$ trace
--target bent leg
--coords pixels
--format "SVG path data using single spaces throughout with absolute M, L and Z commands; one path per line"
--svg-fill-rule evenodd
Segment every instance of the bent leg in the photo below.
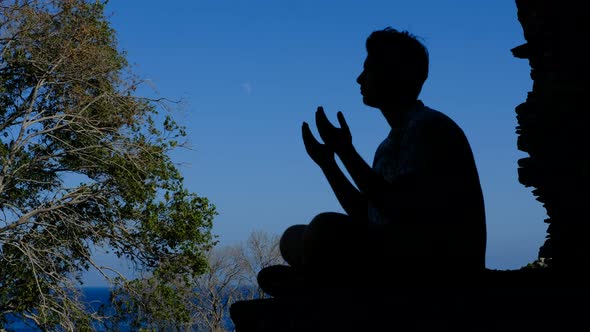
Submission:
M 332 212 L 326 212 L 318 215 L 311 221 L 306 230 L 304 236 L 304 261 L 306 269 L 321 278 L 330 278 L 343 276 L 343 274 L 348 275 L 359 266 L 366 250 L 366 236 L 365 231 L 359 224 L 354 222 L 348 215 Z
M 349 216 L 339 213 L 327 212 L 316 215 L 308 225 L 294 225 L 287 228 L 281 237 L 279 247 L 282 257 L 289 265 L 277 265 L 264 268 L 258 273 L 257 280 L 260 287 L 264 292 L 272 296 L 286 296 L 300 293 L 310 287 L 319 286 L 328 286 L 336 281 L 345 282 L 351 278 L 359 269 L 359 265 L 364 264 L 361 260 L 366 249 L 365 235 L 358 223 L 354 223 Z
M 274 297 L 278 297 L 287 296 L 299 293 L 304 289 L 304 283 L 302 271 L 303 269 L 303 258 L 304 234 L 308 225 L 301 224 L 288 227 L 283 233 L 280 239 L 279 246 L 279 250 L 283 259 L 289 265 L 274 265 L 265 267 L 258 272 L 257 277 L 257 281 L 259 286 L 265 293 Z
M 280 239 L 279 246 L 280 253 L 283 258 L 290 266 L 295 267 L 299 267 L 303 266 L 304 256 L 304 235 L 308 226 L 303 224 L 299 224 L 297 225 L 293 225 L 286 229 Z
M 271 265 L 260 270 L 257 275 L 257 281 L 260 288 L 267 294 L 274 297 L 279 297 L 299 294 L 306 289 L 303 274 L 291 266 L 285 265 Z
M 280 252 L 283 258 L 290 266 L 298 268 L 303 266 L 330 265 L 347 265 L 353 257 L 358 255 L 360 249 L 359 245 L 363 239 L 363 234 L 358 224 L 355 224 L 349 216 L 341 213 L 331 212 L 323 212 L 314 217 L 308 225 L 300 224 L 291 226 L 287 228 L 281 237 L 279 245 Z

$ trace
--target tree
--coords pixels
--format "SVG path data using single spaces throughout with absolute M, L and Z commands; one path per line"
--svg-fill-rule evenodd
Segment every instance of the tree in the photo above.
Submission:
M 104 14 L 104 3 L 87 0 L 9 0 L 0 2 L 0 267 L 0 320 L 10 314 L 23 318 L 44 329 L 60 326 L 64 331 L 90 328 L 92 319 L 101 317 L 86 311 L 78 290 L 81 272 L 94 267 L 110 280 L 109 267 L 96 265 L 91 255 L 92 246 L 106 246 L 119 257 L 124 257 L 164 281 L 185 277 L 195 278 L 207 269 L 206 254 L 216 241 L 211 231 L 215 208 L 207 199 L 190 192 L 185 188 L 182 175 L 169 156 L 171 150 L 182 145 L 187 132 L 172 119 L 168 101 L 144 98 L 134 95 L 141 80 L 133 75 L 123 53 L 118 50 L 115 34 Z
M 191 286 L 189 279 L 184 276 L 164 281 L 155 274 L 134 280 L 130 280 L 122 283 L 111 292 L 111 304 L 102 304 L 100 312 L 107 317 L 102 323 L 107 331 L 128 331 L 130 326 L 133 330 L 146 331 L 191 331 L 198 323 L 197 308 L 194 302 L 195 291 Z
M 224 247 L 211 251 L 209 255 L 209 268 L 208 273 L 204 274 L 195 280 L 195 297 L 194 302 L 196 305 L 194 314 L 197 319 L 199 327 L 205 331 L 220 332 L 229 330 L 226 322 L 229 306 L 234 299 L 243 297 L 243 289 L 251 288 L 251 285 L 244 284 L 243 271 L 238 261 L 241 256 L 241 252 L 244 247 L 240 245 Z
M 252 231 L 245 243 L 224 247 L 211 251 L 209 255 L 209 271 L 195 280 L 196 310 L 198 321 L 206 331 L 225 331 L 229 328 L 226 323 L 229 319 L 229 308 L 233 302 L 247 299 L 264 298 L 268 296 L 259 289 L 256 279 L 257 273 L 266 266 L 284 263 L 278 249 L 279 237 L 275 235 L 271 235 L 263 231 Z
M 145 278 L 128 282 L 113 292 L 111 299 L 115 314 L 112 320 L 107 323 L 108 330 L 114 330 L 126 322 L 132 325 L 135 329 L 177 331 L 187 331 L 191 330 L 220 332 L 232 330 L 232 323 L 229 317 L 229 308 L 233 302 L 246 299 L 263 298 L 267 296 L 259 288 L 256 281 L 257 272 L 265 266 L 283 263 L 278 248 L 278 236 L 270 235 L 262 231 L 253 231 L 245 242 L 230 246 L 216 247 L 207 253 L 208 265 L 207 272 L 195 278 L 179 278 L 162 281 L 157 275 L 147 276 Z
M 269 234 L 263 231 L 258 230 L 252 232 L 245 243 L 238 252 L 239 257 L 237 261 L 241 269 L 245 284 L 255 286 L 249 288 L 250 293 L 240 299 L 266 298 L 268 296 L 258 287 L 257 278 L 258 272 L 264 268 L 273 265 L 282 264 L 286 264 L 281 255 L 279 249 L 280 236 Z

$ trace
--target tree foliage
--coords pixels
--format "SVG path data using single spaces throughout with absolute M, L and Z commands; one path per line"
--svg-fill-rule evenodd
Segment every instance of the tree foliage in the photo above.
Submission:
M 258 286 L 256 279 L 258 272 L 264 267 L 277 264 L 285 264 L 279 252 L 279 236 L 271 235 L 263 231 L 253 231 L 244 243 L 218 248 L 210 252 L 208 256 L 209 267 L 207 272 L 194 280 L 195 308 L 194 313 L 201 330 L 212 331 L 227 331 L 231 330 L 227 323 L 229 319 L 229 309 L 232 303 L 241 300 L 268 297 Z
M 169 156 L 172 149 L 181 145 L 186 132 L 173 119 L 164 101 L 138 97 L 135 92 L 141 81 L 132 74 L 124 54 L 118 50 L 115 33 L 104 14 L 104 2 L 85 0 L 2 0 L 0 7 L 0 319 L 9 314 L 28 319 L 44 329 L 60 326 L 66 330 L 79 330 L 89 326 L 92 318 L 85 311 L 77 290 L 82 272 L 95 267 L 108 278 L 109 267 L 97 266 L 91 255 L 93 246 L 104 246 L 166 280 L 184 276 L 196 277 L 205 271 L 207 264 L 205 254 L 215 242 L 211 229 L 215 208 L 207 199 L 190 192 L 184 187 L 182 175 Z
M 164 281 L 156 274 L 128 282 L 113 291 L 111 296 L 113 319 L 107 323 L 107 330 L 114 330 L 129 323 L 135 330 L 160 331 L 208 331 L 217 332 L 232 331 L 233 325 L 229 317 L 229 307 L 236 301 L 248 299 L 263 298 L 268 296 L 260 290 L 256 281 L 256 275 L 261 268 L 271 265 L 284 264 L 278 249 L 279 238 L 262 231 L 254 231 L 249 236 L 245 243 L 213 248 L 207 254 L 208 268 L 205 273 L 195 278 L 177 278 Z

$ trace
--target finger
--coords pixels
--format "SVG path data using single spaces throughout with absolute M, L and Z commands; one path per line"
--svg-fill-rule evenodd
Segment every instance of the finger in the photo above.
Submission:
M 316 113 L 316 123 L 320 137 L 326 141 L 326 140 L 331 134 L 335 128 L 326 116 L 322 109 L 318 108 L 318 110 Z
M 324 110 L 322 106 L 318 106 L 316 110 L 316 119 L 318 115 L 318 113 L 324 113 Z
M 337 114 L 337 117 L 341 128 L 348 132 L 350 131 L 343 114 L 340 110 Z
M 316 119 L 316 123 L 320 124 L 323 126 L 327 125 L 332 126 L 332 125 L 327 117 L 324 112 L 323 107 L 319 106 L 317 110 L 315 115 Z
M 310 136 L 311 134 L 311 132 L 309 126 L 307 122 L 303 122 L 302 127 L 302 135 L 304 140 Z
M 302 126 L 302 135 L 305 146 L 317 145 L 320 144 L 315 138 L 312 133 L 308 125 L 305 121 Z

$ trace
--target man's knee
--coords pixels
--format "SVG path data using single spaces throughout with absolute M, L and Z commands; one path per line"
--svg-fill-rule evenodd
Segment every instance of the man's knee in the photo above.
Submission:
M 304 240 L 305 244 L 305 254 L 306 264 L 312 262 L 312 264 L 323 264 L 330 261 L 337 262 L 343 256 L 349 256 L 349 251 L 356 237 L 358 232 L 355 232 L 355 226 L 347 215 L 333 212 L 326 212 L 317 215 L 310 223 L 306 231 Z
M 353 223 L 351 221 L 350 217 L 344 214 L 333 212 L 325 212 L 317 215 L 312 219 L 308 225 L 299 224 L 291 226 L 284 231 L 279 243 L 279 250 L 284 260 L 291 266 L 300 266 L 313 260 L 319 259 L 323 261 L 328 257 L 332 257 L 338 253 L 343 253 L 343 249 L 349 247 L 352 236 L 358 236 L 358 232 L 355 232 Z
M 351 223 L 350 217 L 346 215 L 341 213 L 331 212 L 324 212 L 317 215 L 313 218 L 309 224 L 307 229 L 307 233 L 320 234 L 332 234 L 338 230 L 348 227 Z
M 298 224 L 288 227 L 284 232 L 280 239 L 279 244 L 279 249 L 281 254 L 283 258 L 289 265 L 294 266 L 299 266 L 303 264 L 303 249 L 304 235 L 306 231 L 308 225 Z

